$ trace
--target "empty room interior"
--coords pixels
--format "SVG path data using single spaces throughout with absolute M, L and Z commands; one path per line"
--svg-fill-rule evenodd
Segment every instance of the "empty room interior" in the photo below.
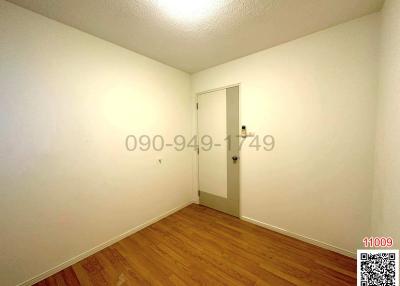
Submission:
M 399 285 L 387 282 L 397 270 L 393 266 L 383 284 L 369 284 L 379 273 L 363 268 L 361 249 L 397 251 L 400 247 L 400 0 L 52 0 L 0 0 L 0 286 L 51 285 L 280 285 Z

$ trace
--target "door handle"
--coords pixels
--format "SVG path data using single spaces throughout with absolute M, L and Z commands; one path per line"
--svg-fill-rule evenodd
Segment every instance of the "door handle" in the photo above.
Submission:
M 233 156 L 232 159 L 235 163 L 238 159 L 238 157 L 237 156 Z

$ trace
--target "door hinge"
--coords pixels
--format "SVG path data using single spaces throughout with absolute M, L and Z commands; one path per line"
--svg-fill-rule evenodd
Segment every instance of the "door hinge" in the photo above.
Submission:
M 198 195 L 200 198 L 200 190 L 198 190 Z
M 199 154 L 199 148 L 197 148 L 197 154 Z
M 196 108 L 198 111 L 199 107 L 199 103 L 196 103 Z

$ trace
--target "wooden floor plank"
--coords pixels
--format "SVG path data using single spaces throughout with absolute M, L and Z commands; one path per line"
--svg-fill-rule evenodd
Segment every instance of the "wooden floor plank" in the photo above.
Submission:
M 206 207 L 193 204 L 174 214 L 69 267 L 37 284 L 41 286 L 114 285 L 118 286 L 143 285 L 226 285 L 234 286 L 253 285 L 278 286 L 303 285 L 343 286 L 356 284 L 356 264 L 355 260 L 260 227 Z

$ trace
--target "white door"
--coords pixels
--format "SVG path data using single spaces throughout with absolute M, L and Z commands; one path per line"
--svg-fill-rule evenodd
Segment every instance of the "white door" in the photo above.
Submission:
M 198 96 L 198 118 L 199 152 L 199 189 L 203 192 L 215 195 L 220 197 L 227 198 L 227 161 L 226 157 L 227 147 L 225 140 L 227 136 L 226 127 L 226 90 L 221 90 L 204 94 Z
M 225 212 L 232 215 L 239 216 L 239 108 L 239 87 L 234 87 L 198 95 L 198 119 L 199 153 L 198 159 L 199 175 L 199 198 L 200 204 Z

